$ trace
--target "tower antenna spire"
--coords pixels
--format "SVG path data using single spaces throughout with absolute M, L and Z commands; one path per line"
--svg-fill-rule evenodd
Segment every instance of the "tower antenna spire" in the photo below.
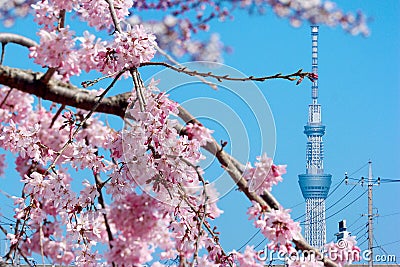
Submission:
M 314 25 L 312 26 L 311 26 L 312 46 L 312 73 L 318 76 L 318 43 L 319 27 Z M 317 104 L 318 94 L 318 79 L 314 79 L 312 83 L 312 99 L 314 104 Z
M 324 159 L 322 138 L 325 133 L 325 127 L 322 123 L 321 110 L 321 106 L 318 102 L 318 78 L 314 78 L 312 85 L 312 102 L 309 106 L 308 113 L 308 121 L 304 128 L 304 132 L 307 136 L 306 159 L 306 174 L 299 174 L 299 184 L 304 198 L 306 202 L 305 237 L 312 247 L 321 248 L 326 242 L 325 200 L 329 191 L 331 183 L 331 175 L 324 173 L 323 159 Z M 312 48 L 312 72 L 318 77 L 318 36 L 319 27 L 315 25 L 311 26 Z

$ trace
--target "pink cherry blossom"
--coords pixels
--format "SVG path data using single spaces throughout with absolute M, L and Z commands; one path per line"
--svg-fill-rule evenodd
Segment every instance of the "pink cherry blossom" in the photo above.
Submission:
M 257 157 L 258 162 L 256 162 L 254 168 L 249 164 L 244 174 L 244 178 L 249 182 L 249 188 L 259 194 L 262 194 L 264 190 L 271 191 L 273 186 L 284 179 L 280 176 L 286 173 L 286 165 L 277 165 L 273 164 L 272 158 L 268 158 L 266 154 L 262 154 L 264 155 Z
M 98 70 L 104 73 L 114 73 L 123 69 L 126 68 L 138 67 L 141 63 L 149 62 L 154 56 L 156 52 L 155 45 L 156 47 L 155 36 L 152 34 L 147 32 L 142 25 L 137 25 L 132 28 L 129 24 L 125 32 L 115 32 L 115 38 L 112 43 L 110 43 L 98 52 L 95 60 L 98 62 L 97 67 Z
M 78 13 L 83 20 L 88 22 L 89 26 L 94 27 L 98 30 L 105 29 L 110 30 L 108 29 L 112 28 L 113 22 L 109 10 L 109 4 L 104 0 L 79 0 L 80 7 L 76 9 Z M 129 8 L 131 8 L 133 4 L 133 0 L 114 0 L 113 4 L 115 8 L 117 18 L 119 21 L 126 17 L 129 13 Z
M 48 31 L 46 30 L 40 30 L 38 34 L 40 38 L 40 44 L 37 46 L 31 47 L 29 56 L 34 58 L 34 62 L 44 67 L 56 68 L 63 77 L 67 79 L 71 76 L 79 74 L 81 71 L 79 65 L 79 60 L 76 53 L 73 49 L 75 45 L 74 31 L 70 31 L 68 27 L 57 30 Z
M 240 267 L 262 267 L 265 265 L 264 264 L 258 261 L 258 252 L 253 249 L 255 248 L 248 246 L 246 246 L 245 252 L 241 253 L 236 252 L 235 255 Z
M 290 210 L 281 208 L 277 210 L 272 209 L 268 212 L 263 209 L 258 203 L 254 203 L 253 206 L 248 209 L 249 219 L 254 220 L 254 225 L 258 228 L 260 228 L 262 233 L 270 242 L 268 245 L 269 248 L 277 251 L 281 251 L 289 254 L 294 251 L 291 241 L 298 238 L 300 235 L 301 229 L 298 222 L 294 222 L 291 218 L 289 214 Z
M 207 142 L 211 142 L 213 139 L 211 135 L 213 132 L 213 130 L 210 130 L 202 125 L 200 125 L 196 123 L 188 123 L 186 126 L 185 130 L 186 130 L 189 140 L 194 139 L 195 139 L 200 142 L 200 145 L 206 145 Z

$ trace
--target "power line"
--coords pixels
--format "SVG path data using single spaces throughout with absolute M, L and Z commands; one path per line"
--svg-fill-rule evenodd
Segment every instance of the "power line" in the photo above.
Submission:
M 361 243 L 360 243 L 359 247 L 361 247 L 367 240 L 368 242 L 368 238 L 367 238 Z M 366 231 L 366 233 L 367 233 L 367 232 Z
M 331 218 L 343 210 L 347 208 L 361 198 L 368 190 L 365 190 L 365 191 L 361 193 L 358 197 L 348 204 L 336 212 L 332 214 L 325 218 L 325 220 L 329 220 L 327 219 Z M 307 221 L 303 221 L 299 224 L 303 224 Z M 336 204 L 335 202 L 335 204 L 330 207 L 330 208 Z M 327 211 L 329 209 L 328 207 Z M 324 219 L 320 220 L 321 221 Z
M 394 213 L 383 215 L 382 216 L 380 215 L 379 214 L 379 218 L 392 216 L 395 215 L 400 214 L 400 212 L 396 212 Z
M 326 220 L 332 217 L 345 209 L 354 203 L 364 195 L 367 191 L 366 189 L 362 194 L 360 194 L 357 198 L 341 209 L 333 214 L 327 217 L 326 216 Z
M 400 242 L 400 240 L 397 240 L 392 242 L 386 243 L 380 246 L 382 247 L 393 244 L 398 243 Z
M 379 248 L 384 254 L 389 255 L 389 253 L 384 249 L 382 245 L 379 245 L 379 244 L 375 237 L 372 238 L 375 240 L 376 246 L 373 248 Z M 396 258 L 394 258 L 394 262 L 395 262 L 398 267 L 399 265 L 396 260 Z M 387 263 L 386 263 L 387 265 L 389 264 Z
M 349 229 L 354 225 L 362 218 L 364 217 L 361 215 L 351 224 L 351 225 L 346 228 L 350 228 Z
M 247 241 L 248 242 L 246 242 L 236 251 L 239 251 L 246 246 L 249 242 L 253 240 L 257 234 L 261 231 L 261 229 L 257 229 L 259 230 L 255 232 Z
M 362 227 L 367 227 L 368 225 L 368 223 L 364 224 L 366 225 L 360 225 L 362 226 L 356 229 L 358 230 L 353 230 L 355 231 L 359 230 L 357 233 L 352 236 L 358 236 L 359 233 L 364 230 Z M 360 229 L 361 227 L 361 230 L 358 229 Z
M 254 250 L 255 250 L 268 238 L 264 238 L 262 241 L 255 246 Z
M 382 183 L 389 183 L 400 182 L 400 179 L 385 179 L 381 178 L 380 181 Z

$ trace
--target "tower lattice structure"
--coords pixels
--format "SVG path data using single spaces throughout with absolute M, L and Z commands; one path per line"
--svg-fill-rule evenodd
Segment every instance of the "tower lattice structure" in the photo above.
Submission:
M 325 133 L 325 127 L 322 123 L 321 110 L 321 106 L 318 102 L 318 79 L 314 79 L 312 85 L 312 102 L 309 104 L 307 125 L 304 126 L 304 132 L 307 136 L 306 159 L 306 174 L 299 174 L 299 184 L 304 198 L 306 202 L 306 212 L 304 234 L 306 239 L 312 247 L 321 248 L 326 242 L 326 231 L 325 200 L 328 194 L 331 183 L 331 175 L 324 173 L 323 158 L 324 160 L 323 147 L 323 142 L 322 138 Z M 312 46 L 312 72 L 317 75 L 318 73 L 318 26 L 311 26 Z

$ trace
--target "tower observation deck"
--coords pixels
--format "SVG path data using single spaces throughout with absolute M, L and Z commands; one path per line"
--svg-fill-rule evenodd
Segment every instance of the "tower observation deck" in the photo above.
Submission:
M 325 133 L 325 127 L 322 123 L 321 110 L 321 106 L 318 102 L 318 79 L 314 79 L 312 85 L 312 102 L 309 106 L 308 111 L 308 121 L 304 128 L 304 132 L 307 136 L 306 159 L 306 173 L 298 175 L 299 179 L 299 184 L 304 198 L 306 202 L 306 212 L 304 233 L 307 242 L 314 247 L 319 248 L 323 246 L 326 242 L 325 202 L 331 183 L 331 175 L 324 173 L 323 158 L 324 160 L 323 147 L 323 142 L 322 138 Z M 318 26 L 311 26 L 312 46 L 312 72 L 317 75 L 318 73 Z

